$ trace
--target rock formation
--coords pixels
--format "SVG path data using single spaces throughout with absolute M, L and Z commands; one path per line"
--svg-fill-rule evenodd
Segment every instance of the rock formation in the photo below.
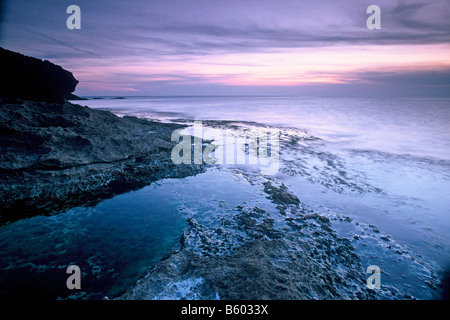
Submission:
M 132 117 L 119 117 L 107 111 L 96 110 L 64 101 L 75 98 L 72 94 L 78 82 L 71 73 L 50 62 L 28 57 L 0 48 L 1 83 L 0 88 L 0 222 L 12 221 L 28 216 L 39 214 L 53 214 L 74 206 L 92 204 L 119 193 L 142 187 L 164 177 L 181 177 L 202 171 L 201 166 L 176 165 L 170 161 L 171 148 L 176 144 L 170 140 L 173 131 L 184 126 L 149 121 Z
M 37 101 L 56 102 L 62 102 L 66 99 L 70 98 L 72 93 L 75 89 L 78 82 L 70 72 L 46 60 L 42 60 L 27 56 L 1 48 L 0 49 L 0 96 L 3 97 Z

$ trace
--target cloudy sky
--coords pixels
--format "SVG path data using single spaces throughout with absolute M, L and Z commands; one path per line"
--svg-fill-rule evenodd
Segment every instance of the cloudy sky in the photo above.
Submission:
M 225 0 L 150 0 L 146 1 L 60 0 L 2 0 L 0 19 L 0 46 L 32 56 L 49 60 L 71 71 L 80 82 L 75 93 L 79 95 L 276 95 L 365 96 L 450 96 L 450 0 Z M 81 9 L 81 30 L 70 30 L 66 27 L 67 7 L 76 3 Z M 381 30 L 370 30 L 366 27 L 367 7 L 374 4 L 381 8 Z

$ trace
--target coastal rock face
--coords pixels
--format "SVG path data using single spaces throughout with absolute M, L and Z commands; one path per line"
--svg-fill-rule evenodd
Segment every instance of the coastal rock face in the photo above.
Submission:
M 36 101 L 61 102 L 71 97 L 71 94 L 75 89 L 78 82 L 70 72 L 46 60 L 45 61 L 27 56 L 1 48 L 0 49 L 0 97 L 32 100 Z
M 172 124 L 163 124 L 133 117 L 119 117 L 107 111 L 96 110 L 69 103 L 55 103 L 24 101 L 15 101 L 15 103 L 1 103 L 0 112 L 0 189 L 1 201 L 0 220 L 14 219 L 27 212 L 40 213 L 50 213 L 54 210 L 62 210 L 78 205 L 84 205 L 99 201 L 119 193 L 145 186 L 158 179 L 168 177 L 182 177 L 202 171 L 201 166 L 175 165 L 171 160 L 171 150 L 176 143 L 170 140 L 172 132 L 183 126 Z

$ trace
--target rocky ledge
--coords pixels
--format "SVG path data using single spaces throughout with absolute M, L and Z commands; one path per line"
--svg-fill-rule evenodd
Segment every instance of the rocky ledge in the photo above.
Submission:
M 176 142 L 170 140 L 173 131 L 182 127 L 181 125 L 159 123 L 133 117 L 119 117 L 107 111 L 95 110 L 68 102 L 58 103 L 3 99 L 0 108 L 0 195 L 1 199 L 0 222 L 10 221 L 36 214 L 56 213 L 78 205 L 90 205 L 119 193 L 145 186 L 158 179 L 170 177 L 183 177 L 200 172 L 204 169 L 198 165 L 174 165 L 170 159 L 171 151 Z

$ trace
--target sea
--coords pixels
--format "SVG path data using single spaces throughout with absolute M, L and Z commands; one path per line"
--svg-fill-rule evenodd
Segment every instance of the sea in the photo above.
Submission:
M 416 299 L 442 299 L 441 281 L 449 278 L 450 264 L 450 98 L 392 98 L 277 96 L 164 96 L 158 97 L 91 97 L 86 101 L 72 101 L 92 108 L 111 111 L 120 117 L 130 115 L 161 122 L 193 123 L 197 120 L 209 125 L 212 120 L 225 125 L 232 124 L 250 128 L 261 127 L 277 130 L 281 135 L 278 171 L 269 178 L 283 183 L 302 203 L 330 220 L 338 235 L 351 240 L 364 268 L 375 265 L 381 269 L 381 284 Z M 60 214 L 27 218 L 0 227 L 0 298 L 35 297 L 54 299 L 97 299 L 117 297 L 131 287 L 165 256 L 179 239 L 186 224 L 186 217 L 195 213 L 222 214 L 220 207 L 233 207 L 247 202 L 260 206 L 269 205 L 260 184 L 250 182 L 266 178 L 248 164 L 215 166 L 198 175 L 181 179 L 163 179 L 141 189 L 116 196 L 91 207 L 76 207 Z M 69 291 L 66 286 L 68 265 L 78 265 L 82 272 L 81 289 Z

